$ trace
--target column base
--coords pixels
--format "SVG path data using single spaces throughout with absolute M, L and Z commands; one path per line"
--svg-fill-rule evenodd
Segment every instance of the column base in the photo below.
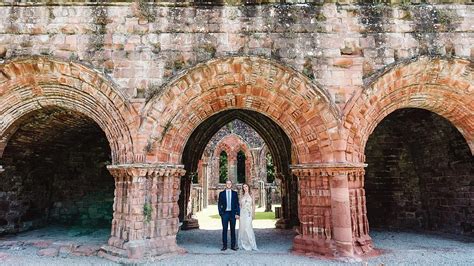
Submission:
M 122 241 L 114 236 L 109 239 L 109 245 L 102 246 L 98 254 L 98 256 L 105 258 L 118 263 L 139 263 L 159 260 L 173 256 L 186 253 L 185 250 L 177 245 L 175 236 L 169 236 L 167 237 L 163 237 L 144 240 L 139 240 L 123 243 L 120 248 L 112 245 L 114 243 L 116 244 Z
M 374 250 L 373 243 L 371 237 L 368 235 L 365 236 L 356 238 L 354 244 L 354 253 L 358 255 L 366 255 L 372 253 Z
M 276 221 L 275 226 L 278 229 L 288 229 L 290 228 L 290 224 L 289 221 L 283 218 L 281 218 Z
M 299 255 L 312 256 L 319 256 L 332 258 L 345 257 L 357 257 L 376 256 L 381 252 L 377 252 L 373 247 L 372 241 L 370 237 L 366 238 L 362 238 L 358 239 L 355 243 L 340 243 L 332 239 L 328 240 L 317 239 L 309 237 L 304 237 L 299 235 L 294 238 L 293 244 L 293 248 L 292 253 Z
M 292 253 L 299 255 L 314 256 L 335 257 L 336 248 L 334 240 L 327 240 L 317 239 L 309 237 L 304 237 L 299 235 L 294 238 L 293 245 Z
M 197 219 L 193 218 L 188 218 L 184 220 L 181 226 L 181 230 L 188 230 L 195 229 L 199 229 L 199 223 Z

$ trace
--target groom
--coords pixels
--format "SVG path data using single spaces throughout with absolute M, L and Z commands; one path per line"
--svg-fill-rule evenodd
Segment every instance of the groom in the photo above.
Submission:
M 239 219 L 240 209 L 238 197 L 238 193 L 232 190 L 232 181 L 227 179 L 226 184 L 226 189 L 219 193 L 218 206 L 219 214 L 221 218 L 223 229 L 222 236 L 223 246 L 221 250 L 223 251 L 227 249 L 227 237 L 228 225 L 230 221 L 231 233 L 231 250 L 237 250 L 236 243 L 236 235 L 235 233 L 236 219 Z

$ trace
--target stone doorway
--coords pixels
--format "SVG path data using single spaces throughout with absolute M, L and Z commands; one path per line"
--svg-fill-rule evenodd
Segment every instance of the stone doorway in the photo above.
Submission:
M 207 145 L 198 163 L 197 173 L 193 175 L 190 195 L 187 212 L 189 218 L 198 215 L 199 219 L 208 217 L 197 214 L 206 213 L 213 217 L 217 216 L 217 205 L 218 193 L 224 189 L 226 180 L 231 179 L 235 185 L 235 189 L 241 192 L 241 187 L 244 182 L 251 186 L 258 214 L 257 220 L 263 219 L 267 221 L 265 228 L 274 228 L 276 219 L 281 218 L 281 180 L 275 176 L 278 171 L 274 165 L 272 157 L 265 142 L 255 130 L 246 123 L 236 119 L 227 124 L 215 133 Z M 192 228 L 189 223 L 181 227 L 181 229 L 188 229 Z M 201 224 L 200 229 L 208 227 Z M 274 221 L 270 226 L 269 221 Z
M 243 181 L 250 186 L 256 201 L 256 207 L 271 212 L 278 211 L 279 216 L 275 226 L 279 228 L 291 228 L 299 225 L 297 213 L 297 185 L 296 177 L 291 174 L 289 169 L 291 153 L 291 145 L 289 139 L 280 127 L 266 116 L 254 111 L 235 109 L 218 113 L 199 125 L 189 139 L 184 150 L 183 157 L 184 166 L 186 173 L 181 180 L 180 211 L 181 230 L 200 228 L 194 214 L 209 206 L 216 208 L 218 193 L 224 189 L 225 178 L 233 181 L 235 189 L 240 192 Z M 272 184 L 267 181 L 267 155 L 271 156 L 275 172 Z M 278 205 L 276 209 L 271 207 L 272 201 Z M 239 174 L 245 176 L 239 178 Z
M 474 159 L 465 139 L 449 121 L 439 115 L 423 109 L 408 108 L 397 110 L 389 115 L 379 124 L 370 137 L 366 146 L 366 152 L 368 167 L 366 173 L 366 187 L 368 219 L 372 228 L 381 229 L 393 229 L 437 232 L 474 237 L 472 195 L 474 172 Z

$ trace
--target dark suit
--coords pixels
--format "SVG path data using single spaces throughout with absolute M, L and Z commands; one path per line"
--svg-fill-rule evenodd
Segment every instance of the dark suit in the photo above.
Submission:
M 219 193 L 218 206 L 219 214 L 221 218 L 223 229 L 222 235 L 223 247 L 227 248 L 227 237 L 228 225 L 230 221 L 231 237 L 231 246 L 232 248 L 236 247 L 236 239 L 235 230 L 236 220 L 235 215 L 240 215 L 240 209 L 238 197 L 238 193 L 234 191 L 231 191 L 231 206 L 230 211 L 226 211 L 227 207 L 227 194 L 226 190 Z

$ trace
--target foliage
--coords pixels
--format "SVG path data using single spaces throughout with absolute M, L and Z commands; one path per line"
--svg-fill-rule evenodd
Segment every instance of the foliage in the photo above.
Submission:
M 150 203 L 145 203 L 143 207 L 143 210 L 145 218 L 145 222 L 147 222 L 147 223 L 151 221 L 151 218 L 152 208 Z
M 226 152 L 224 151 L 222 151 L 220 155 L 219 162 L 219 183 L 225 183 L 228 177 L 228 157 Z
M 275 179 L 275 168 L 274 166 L 272 157 L 270 153 L 267 153 L 266 156 L 267 174 L 267 182 L 269 183 L 273 183 Z
M 234 126 L 232 122 L 230 123 L 229 123 L 226 125 L 227 129 L 231 132 L 233 132 L 233 126 Z
M 154 4 L 144 0 L 139 0 L 138 3 L 138 11 L 140 12 L 140 16 L 148 20 L 148 22 L 153 22 L 155 21 L 156 13 L 154 9 L 153 10 Z

